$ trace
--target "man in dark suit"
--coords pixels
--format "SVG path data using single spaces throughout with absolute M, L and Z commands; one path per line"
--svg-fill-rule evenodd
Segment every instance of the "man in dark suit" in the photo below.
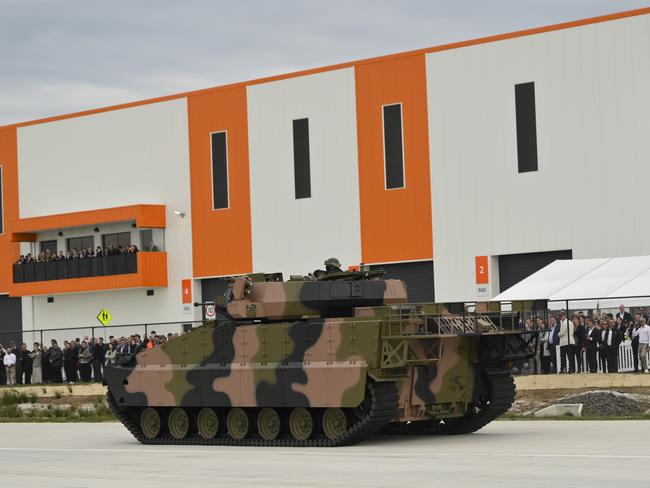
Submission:
M 575 342 L 574 351 L 576 367 L 576 372 L 579 373 L 586 371 L 586 368 L 583 363 L 583 353 L 585 352 L 586 344 L 586 332 L 584 316 L 580 315 L 574 316 L 575 324 L 574 334 Z
M 559 337 L 560 325 L 554 315 L 549 318 L 548 348 L 550 354 L 551 372 L 556 374 L 558 371 L 557 358 L 557 354 L 556 349 L 559 344 Z
M 607 369 L 609 373 L 618 373 L 618 355 L 620 342 L 622 340 L 620 336 L 614 320 L 610 319 L 603 334 L 603 343 L 607 360 Z
M 598 345 L 600 338 L 600 332 L 598 328 L 594 327 L 594 324 L 591 318 L 587 318 L 586 320 L 585 343 L 587 367 L 590 373 L 597 373 L 597 363 Z
M 622 323 L 626 324 L 632 320 L 632 317 L 630 313 L 625 311 L 625 307 L 622 303 L 620 306 L 619 304 L 619 311 L 616 315 L 615 319 L 621 318 Z

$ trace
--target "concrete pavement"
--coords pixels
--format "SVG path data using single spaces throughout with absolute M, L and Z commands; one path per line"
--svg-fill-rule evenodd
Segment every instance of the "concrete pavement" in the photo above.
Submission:
M 116 423 L 91 424 L 49 423 L 0 424 L 0 479 L 3 486 L 20 487 L 101 487 L 104 480 L 112 486 L 147 488 L 216 486 L 221 487 L 403 487 L 407 486 L 482 487 L 576 487 L 647 486 L 650 461 L 650 421 L 496 421 L 477 434 L 463 436 L 401 437 L 376 437 L 356 446 L 328 449 L 204 447 L 200 446 L 144 446 L 136 442 L 122 426 Z

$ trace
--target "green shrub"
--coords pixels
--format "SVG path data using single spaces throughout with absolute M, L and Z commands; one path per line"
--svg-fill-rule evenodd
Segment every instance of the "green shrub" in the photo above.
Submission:
M 7 390 L 0 398 L 0 406 L 6 406 L 15 405 L 23 403 L 36 403 L 37 398 L 35 394 L 28 394 L 23 392 L 19 392 L 15 390 Z
M 0 417 L 5 418 L 22 418 L 22 412 L 18 408 L 16 404 L 5 406 L 0 408 Z

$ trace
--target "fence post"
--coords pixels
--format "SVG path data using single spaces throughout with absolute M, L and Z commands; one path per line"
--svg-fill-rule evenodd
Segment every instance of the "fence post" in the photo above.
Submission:
M 43 343 L 43 331 L 41 328 L 40 333 L 40 344 L 42 348 L 44 344 Z
M 145 337 L 143 338 L 144 340 L 148 339 L 148 325 L 146 324 L 144 324 Z

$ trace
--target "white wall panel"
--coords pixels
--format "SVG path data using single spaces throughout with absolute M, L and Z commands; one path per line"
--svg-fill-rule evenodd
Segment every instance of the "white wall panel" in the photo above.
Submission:
M 34 298 L 33 306 L 30 298 L 23 299 L 23 306 L 29 308 L 35 327 L 61 327 L 94 323 L 98 312 L 104 306 L 113 312 L 115 322 L 168 321 L 193 319 L 182 313 L 181 296 L 181 279 L 192 278 L 192 263 L 187 102 L 183 99 L 139 106 L 19 128 L 18 135 L 20 218 L 138 204 L 165 204 L 167 209 L 164 250 L 168 253 L 168 271 L 169 289 L 156 289 L 154 297 L 147 297 L 144 290 L 129 290 L 56 296 L 53 304 L 46 303 L 45 297 Z M 174 215 L 175 210 L 185 212 L 185 218 Z M 112 226 L 99 226 L 106 231 Z M 32 326 L 26 321 L 24 329 Z
M 253 260 L 254 270 L 260 272 L 281 271 L 285 273 L 304 274 L 322 266 L 322 261 L 328 257 L 338 257 L 344 265 L 360 263 L 359 200 L 356 131 L 355 85 L 353 68 L 323 73 L 251 86 L 248 89 L 248 104 Z M 309 131 L 311 178 L 311 198 L 295 199 L 294 184 L 293 135 L 292 120 L 309 117 Z
M 650 226 L 646 225 L 650 202 L 645 198 L 650 174 L 650 16 L 647 15 L 430 54 L 426 55 L 427 71 L 436 297 L 437 301 L 475 299 L 474 256 L 566 249 L 573 249 L 576 258 L 650 254 Z M 539 171 L 519 175 L 517 167 L 514 84 L 535 81 Z

